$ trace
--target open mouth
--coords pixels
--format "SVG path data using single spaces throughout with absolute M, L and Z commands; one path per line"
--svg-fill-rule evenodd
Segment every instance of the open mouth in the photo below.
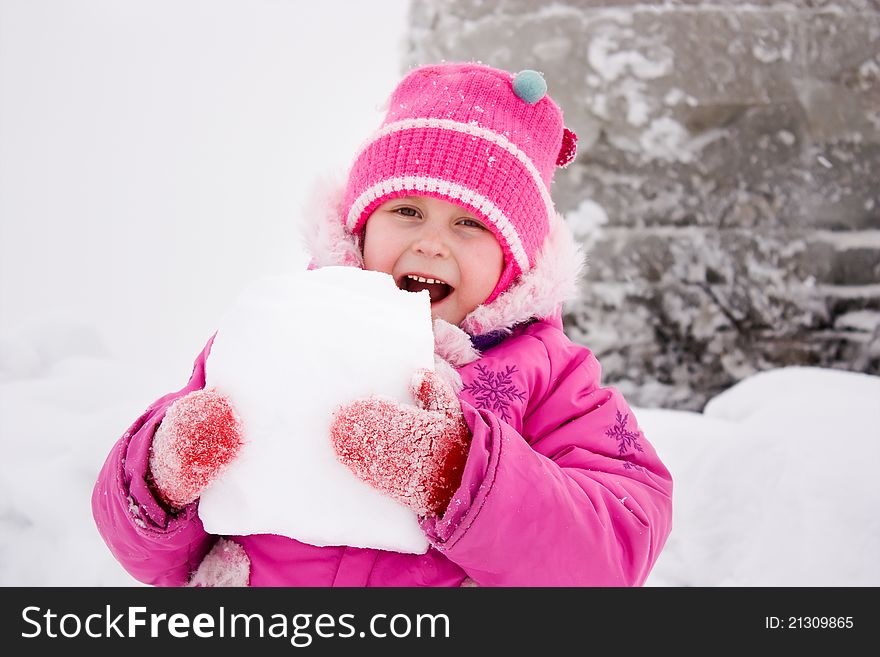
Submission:
M 411 292 L 419 292 L 423 290 L 427 290 L 430 296 L 430 300 L 432 304 L 443 300 L 453 292 L 454 288 L 444 281 L 437 279 L 419 276 L 412 274 L 406 274 L 398 282 L 398 287 L 403 290 Z

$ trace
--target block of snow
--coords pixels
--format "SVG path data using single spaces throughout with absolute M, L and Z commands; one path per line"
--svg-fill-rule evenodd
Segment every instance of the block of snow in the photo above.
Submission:
M 241 453 L 221 479 L 203 492 L 199 514 L 208 532 L 227 535 L 266 533 L 285 535 L 313 545 L 345 545 L 423 554 L 429 545 L 412 511 L 361 481 L 336 460 L 329 438 L 330 417 L 336 405 L 374 394 L 412 403 L 407 388 L 416 368 L 433 369 L 433 342 L 429 296 L 399 290 L 390 275 L 348 267 L 332 267 L 263 279 L 245 291 L 222 318 L 206 366 L 206 385 L 229 396 L 242 418 L 246 442 Z

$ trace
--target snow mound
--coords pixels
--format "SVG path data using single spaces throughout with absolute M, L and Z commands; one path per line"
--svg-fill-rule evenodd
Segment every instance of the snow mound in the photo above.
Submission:
M 14 329 L 5 329 L 0 336 L 0 381 L 9 381 L 40 376 L 45 374 L 58 363 L 68 358 L 80 356 L 84 357 L 105 358 L 110 355 L 110 351 L 103 337 L 97 328 L 84 322 L 63 318 L 43 318 L 28 321 Z
M 877 586 L 880 582 L 880 514 L 880 490 L 875 481 L 880 458 L 880 377 L 816 368 L 787 368 L 761 373 L 747 379 L 710 401 L 703 414 L 646 409 L 637 410 L 640 424 L 673 475 L 675 481 L 673 531 L 648 582 L 652 585 L 741 586 Z
M 855 399 L 857 405 L 861 405 L 861 394 L 867 394 L 880 402 L 880 377 L 838 370 L 804 367 L 788 367 L 759 373 L 747 378 L 709 401 L 703 411 L 704 416 L 731 421 L 744 421 L 767 412 L 778 413 L 783 409 L 796 415 L 825 417 L 830 413 L 835 416 L 834 408 L 849 406 Z

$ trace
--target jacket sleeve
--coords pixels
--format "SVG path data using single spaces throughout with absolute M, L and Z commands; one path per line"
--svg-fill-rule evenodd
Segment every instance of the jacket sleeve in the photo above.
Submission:
M 114 556 L 131 575 L 142 582 L 155 585 L 178 586 L 186 584 L 216 538 L 206 533 L 197 514 L 198 501 L 173 514 L 167 511 L 157 500 L 151 491 L 146 478 L 150 448 L 153 436 L 167 409 L 175 400 L 194 390 L 203 388 L 205 384 L 205 363 L 213 337 L 196 360 L 191 378 L 183 389 L 160 398 L 146 410 L 114 445 L 100 473 L 92 495 L 92 510 L 98 531 Z
M 519 431 L 488 410 L 477 408 L 463 400 L 462 408 L 473 438 L 462 482 L 442 518 L 422 518 L 422 527 L 435 547 L 463 568 L 477 584 L 500 586 L 630 586 L 643 584 L 660 552 L 671 529 L 672 477 L 639 430 L 635 418 L 618 390 L 599 387 L 599 365 L 592 353 L 569 342 L 554 344 L 527 337 L 534 349 L 536 340 L 546 352 L 546 365 L 535 378 Z

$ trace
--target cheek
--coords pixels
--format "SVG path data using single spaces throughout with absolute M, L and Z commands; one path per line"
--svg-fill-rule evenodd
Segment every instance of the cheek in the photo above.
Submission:
M 470 288 L 469 297 L 478 304 L 483 302 L 495 288 L 503 270 L 504 264 L 503 252 L 496 241 L 489 244 L 478 245 L 467 254 L 467 260 L 470 264 L 465 277 L 474 284 Z
M 483 246 L 476 262 L 482 263 L 481 270 L 484 284 L 491 288 L 490 291 L 496 286 L 499 279 L 504 268 L 504 256 L 500 245 L 494 241 L 491 244 Z
M 363 244 L 362 251 L 365 270 L 382 271 L 386 273 L 391 273 L 390 267 L 394 262 L 390 260 L 387 236 L 383 235 L 383 231 L 379 228 L 371 230 L 368 228 L 364 230 L 363 239 Z

